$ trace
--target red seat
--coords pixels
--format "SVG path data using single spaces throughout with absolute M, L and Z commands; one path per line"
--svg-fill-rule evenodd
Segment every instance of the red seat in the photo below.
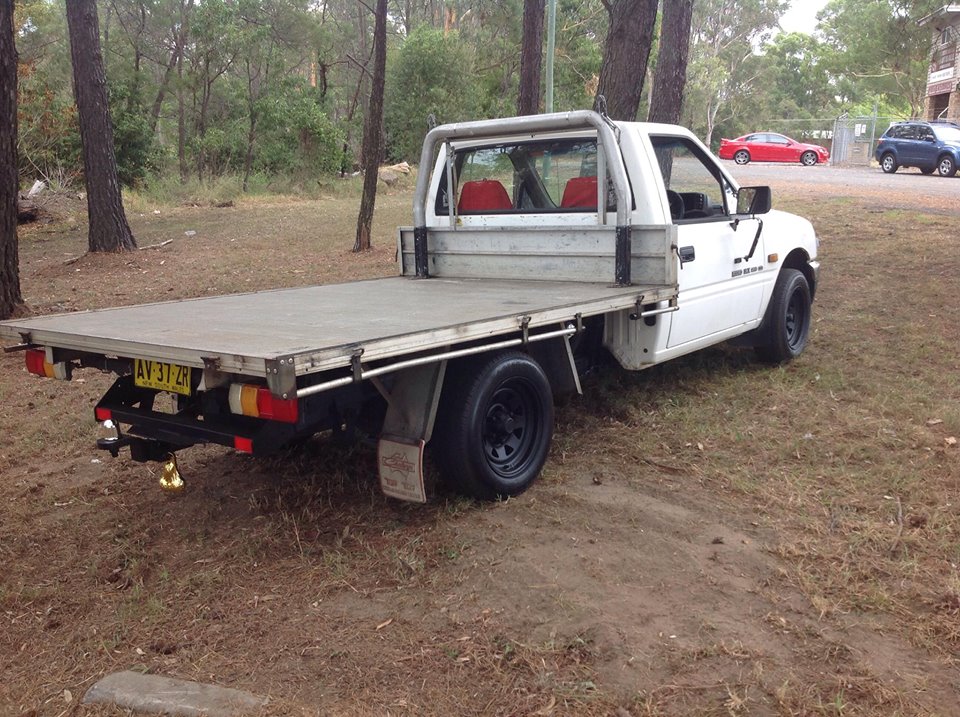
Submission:
M 595 211 L 597 207 L 597 176 L 585 176 L 572 178 L 566 183 L 561 202 L 561 208 L 575 208 Z
M 458 203 L 458 213 L 481 213 L 485 211 L 508 210 L 513 208 L 512 202 L 505 188 L 498 180 L 483 180 L 463 182 Z

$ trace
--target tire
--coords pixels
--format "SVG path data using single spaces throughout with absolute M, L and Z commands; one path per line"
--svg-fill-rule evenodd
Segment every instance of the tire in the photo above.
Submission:
M 734 160 L 736 164 L 741 165 L 745 165 L 749 163 L 751 158 L 748 151 L 743 149 L 738 151 L 734 155 Z
M 771 363 L 783 363 L 798 357 L 803 351 L 808 341 L 811 317 L 811 297 L 809 285 L 803 273 L 795 269 L 783 268 L 778 277 L 758 336 L 759 340 L 755 347 L 756 352 L 761 360 Z
M 800 158 L 800 163 L 805 166 L 813 166 L 817 164 L 818 160 L 816 153 L 812 151 L 807 151 L 802 154 Z
M 444 390 L 436 423 L 437 431 L 431 443 L 438 442 L 435 453 L 443 480 L 455 490 L 480 500 L 493 500 L 517 495 L 525 491 L 539 475 L 547 459 L 553 431 L 553 402 L 549 381 L 541 366 L 528 356 L 518 352 L 503 352 L 478 361 L 462 364 L 459 371 L 448 375 L 450 391 Z
M 943 156 L 938 160 L 937 170 L 938 174 L 943 177 L 951 177 L 955 174 L 957 169 L 956 164 L 952 157 L 948 156 Z
M 886 173 L 895 173 L 899 167 L 899 165 L 895 157 L 890 153 L 886 153 L 881 158 L 880 163 L 882 170 Z

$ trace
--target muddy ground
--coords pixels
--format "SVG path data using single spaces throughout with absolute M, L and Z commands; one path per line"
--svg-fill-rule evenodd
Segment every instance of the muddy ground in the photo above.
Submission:
M 960 179 L 921 178 L 955 187 L 955 194 L 929 193 L 909 174 L 884 178 L 893 184 L 857 183 L 855 171 L 791 168 L 759 171 L 774 188 L 775 204 L 811 218 L 821 238 L 824 269 L 810 348 L 785 368 L 757 364 L 749 352 L 722 346 L 633 376 L 610 366 L 585 378 L 585 396 L 562 402 L 550 460 L 540 481 L 523 496 L 503 503 L 475 504 L 438 489 L 428 506 L 400 504 L 378 494 L 373 448 L 320 438 L 264 461 L 217 447 L 194 448 L 179 455 L 188 490 L 174 498 L 157 490 L 158 467 L 96 452 L 92 408 L 110 378 L 87 370 L 68 383 L 37 379 L 23 371 L 21 353 L 0 357 L 0 716 L 124 714 L 78 704 L 86 688 L 106 673 L 129 668 L 227 685 L 271 697 L 267 714 L 404 715 L 960 715 L 960 576 L 960 517 L 957 512 L 960 379 L 956 309 L 960 286 Z M 130 218 L 141 246 L 171 243 L 123 255 L 83 256 L 86 235 L 76 215 L 21 231 L 21 272 L 28 312 L 44 313 L 394 274 L 393 226 L 409 222 L 410 186 L 380 196 L 373 252 L 351 255 L 357 201 L 349 191 L 316 201 L 254 198 L 226 208 L 141 206 Z

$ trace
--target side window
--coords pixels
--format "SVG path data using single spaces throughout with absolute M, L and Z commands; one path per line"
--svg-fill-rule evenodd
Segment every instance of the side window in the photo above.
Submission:
M 454 162 L 455 207 L 457 215 L 537 213 L 592 213 L 597 211 L 599 192 L 597 174 L 597 146 L 595 138 L 523 142 L 483 147 L 464 148 L 456 151 Z M 439 215 L 450 211 L 446 199 L 447 176 L 442 176 L 435 210 Z M 616 209 L 612 192 L 607 192 L 607 209 Z
M 773 134 L 768 135 L 770 143 L 780 145 L 787 145 L 788 143 L 787 139 L 784 136 Z
M 900 139 L 909 140 L 917 140 L 918 138 L 917 126 L 913 125 L 904 125 L 901 129 Z
M 735 200 L 733 191 L 715 163 L 695 143 L 684 137 L 662 136 L 650 136 L 666 189 L 672 219 L 678 224 L 727 218 L 729 211 Z

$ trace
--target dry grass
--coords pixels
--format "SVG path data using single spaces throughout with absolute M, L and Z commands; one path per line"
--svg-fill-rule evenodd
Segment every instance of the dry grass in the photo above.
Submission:
M 823 243 L 824 274 L 811 346 L 800 360 L 781 369 L 759 366 L 744 352 L 721 347 L 636 375 L 609 369 L 587 379 L 586 396 L 561 406 L 552 457 L 542 481 L 520 500 L 481 506 L 441 493 L 426 507 L 398 504 L 378 494 L 371 448 L 318 439 L 271 460 L 256 461 L 215 448 L 192 449 L 180 456 L 189 491 L 175 500 L 155 491 L 156 469 L 94 454 L 91 409 L 108 380 L 89 371 L 70 384 L 39 381 L 21 372 L 19 356 L 0 357 L 0 559 L 6 567 L 0 582 L 0 715 L 108 715 L 76 704 L 86 687 L 107 671 L 141 669 L 240 687 L 275 698 L 269 714 L 334 714 L 673 715 L 677 714 L 894 715 L 956 714 L 960 589 L 956 500 L 960 398 L 955 308 L 960 289 L 960 215 L 941 206 L 889 212 L 855 193 L 843 200 L 797 199 L 793 208 L 813 218 Z M 318 200 L 242 200 L 231 208 L 144 206 L 131 218 L 141 245 L 175 239 L 162 249 L 63 263 L 83 252 L 83 235 L 68 223 L 22 232 L 23 291 L 34 312 L 45 312 L 393 274 L 393 227 L 408 221 L 410 193 L 380 196 L 373 253 L 351 255 L 356 200 L 347 193 Z

